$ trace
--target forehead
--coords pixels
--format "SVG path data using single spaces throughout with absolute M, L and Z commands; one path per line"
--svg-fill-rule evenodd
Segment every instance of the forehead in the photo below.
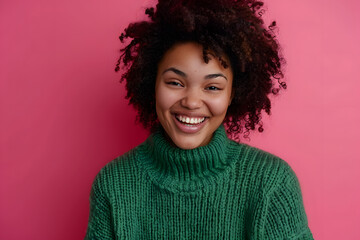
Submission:
M 208 63 L 205 63 L 203 56 L 203 48 L 200 44 L 192 42 L 187 42 L 185 43 L 178 43 L 172 46 L 164 55 L 158 66 L 159 73 L 167 68 L 172 67 L 181 68 L 182 71 L 187 71 L 191 74 L 192 73 L 200 73 L 203 71 L 213 71 L 222 72 L 228 74 L 232 74 L 230 67 L 224 68 L 220 62 L 210 50 L 207 56 L 210 59 Z M 229 61 L 226 55 L 221 56 L 226 62 L 230 62 Z

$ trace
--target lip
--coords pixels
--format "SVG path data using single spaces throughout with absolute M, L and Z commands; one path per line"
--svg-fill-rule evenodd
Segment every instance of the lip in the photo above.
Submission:
M 174 115 L 179 115 L 188 117 L 193 118 L 206 118 L 209 116 L 202 114 L 198 114 L 190 112 L 186 112 L 185 114 L 185 112 L 177 111 L 172 111 L 171 114 Z
M 171 114 L 174 122 L 175 122 L 175 124 L 179 130 L 185 133 L 196 133 L 200 131 L 204 126 L 208 120 L 210 118 L 206 117 L 205 116 L 205 120 L 202 122 L 198 124 L 188 125 L 190 124 L 185 124 L 179 121 L 175 116 L 176 114 Z M 193 117 L 197 117 L 201 118 L 199 115 L 193 116 L 186 114 L 178 114 L 179 115 Z

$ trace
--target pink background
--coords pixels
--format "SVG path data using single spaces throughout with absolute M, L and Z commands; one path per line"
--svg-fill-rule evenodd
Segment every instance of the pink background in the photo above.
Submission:
M 89 194 L 92 181 L 102 166 L 143 141 L 148 134 L 139 126 L 134 124 L 135 112 L 124 99 L 124 85 L 117 82 L 121 76 L 113 71 L 118 55 L 119 44 L 118 35 L 129 21 L 142 19 L 144 7 L 152 4 L 145 0 L 97 1 L 92 0 L 0 1 L 0 220 L 0 240 L 29 239 L 83 239 L 86 230 L 89 207 Z M 272 118 L 264 118 L 265 130 L 264 134 L 253 134 L 250 143 L 280 156 L 292 166 L 300 180 L 309 223 L 315 238 L 321 240 L 360 240 L 360 163 L 359 159 L 360 137 L 359 89 L 360 37 L 360 3 L 355 0 L 340 1 L 336 0 L 272 0 L 267 2 L 267 19 L 277 19 L 280 30 L 280 38 L 288 64 L 286 70 L 289 89 L 274 101 Z

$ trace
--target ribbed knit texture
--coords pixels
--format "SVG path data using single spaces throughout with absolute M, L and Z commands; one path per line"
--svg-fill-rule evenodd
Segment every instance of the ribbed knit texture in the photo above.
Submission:
M 227 138 L 224 128 L 221 125 L 208 145 L 190 150 L 183 150 L 171 145 L 160 130 L 152 135 L 142 144 L 103 167 L 94 180 L 90 195 L 90 215 L 85 239 L 129 239 L 133 240 L 168 239 L 202 239 L 206 240 L 217 239 L 262 239 L 266 240 L 275 239 L 307 240 L 313 238 L 308 226 L 299 184 L 295 174 L 286 162 L 275 156 L 244 144 L 235 143 Z

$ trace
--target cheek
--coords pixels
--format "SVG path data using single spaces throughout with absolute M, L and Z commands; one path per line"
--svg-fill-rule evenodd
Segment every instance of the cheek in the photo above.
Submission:
M 227 96 L 222 96 L 218 98 L 213 98 L 208 100 L 208 106 L 213 116 L 225 116 L 227 109 L 228 109 L 229 101 Z
M 167 89 L 162 86 L 158 86 L 155 91 L 156 109 L 158 116 L 164 115 L 166 112 L 170 110 L 171 106 L 172 106 L 175 104 L 176 100 L 174 94 L 171 94 Z

